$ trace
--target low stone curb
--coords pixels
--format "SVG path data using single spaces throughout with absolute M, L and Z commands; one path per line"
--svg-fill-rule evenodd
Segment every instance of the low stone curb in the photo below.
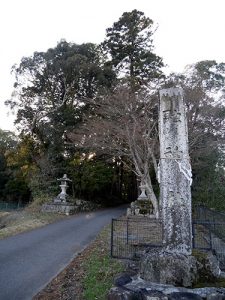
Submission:
M 108 294 L 108 300 L 225 300 L 225 288 L 208 287 L 191 289 L 182 287 L 176 287 L 172 285 L 152 283 L 153 282 L 148 282 L 136 276 L 132 277 L 128 274 L 124 274 L 120 277 L 116 278 L 115 283 L 116 286 L 111 289 Z

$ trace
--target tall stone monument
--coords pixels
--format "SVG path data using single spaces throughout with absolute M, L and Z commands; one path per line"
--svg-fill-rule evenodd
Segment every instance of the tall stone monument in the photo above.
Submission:
M 147 250 L 141 257 L 139 274 L 142 279 L 152 282 L 181 286 L 190 287 L 199 280 L 200 273 L 198 274 L 199 266 L 205 270 L 209 270 L 209 267 L 214 259 L 210 263 L 206 262 L 203 268 L 204 263 L 199 263 L 196 258 L 192 255 L 192 235 L 191 204 L 191 191 L 192 175 L 188 150 L 188 142 L 187 121 L 185 111 L 185 106 L 183 100 L 183 91 L 179 88 L 161 89 L 160 94 L 159 129 L 160 145 L 160 162 L 159 167 L 160 189 L 160 207 L 163 225 L 163 248 Z M 212 278 L 215 267 L 212 272 L 207 273 L 207 278 Z M 216 266 L 216 272 L 219 276 L 220 271 Z
M 181 88 L 169 88 L 160 91 L 159 131 L 160 145 L 160 204 L 163 223 L 163 241 L 166 252 L 181 254 L 190 255 L 192 247 L 191 194 L 192 175 L 189 155 L 188 150 L 188 136 L 187 123 L 183 98 L 183 92 Z

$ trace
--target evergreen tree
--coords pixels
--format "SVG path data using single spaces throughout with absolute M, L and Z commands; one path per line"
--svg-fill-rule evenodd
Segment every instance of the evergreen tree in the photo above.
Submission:
M 62 39 L 55 48 L 49 49 L 45 52 L 36 52 L 30 57 L 23 57 L 19 66 L 13 66 L 13 70 L 16 76 L 15 88 L 12 99 L 6 102 L 11 108 L 16 107 L 17 111 L 16 123 L 22 135 L 32 136 L 31 137 L 39 150 L 39 155 L 33 157 L 33 161 L 37 168 L 34 177 L 42 178 L 44 182 L 51 184 L 52 180 L 66 171 L 68 156 L 73 154 L 70 149 L 66 149 L 65 142 L 66 132 L 77 126 L 82 119 L 82 114 L 86 110 L 88 105 L 86 100 L 95 97 L 97 92 L 104 87 L 109 87 L 115 77 L 113 72 L 108 68 L 103 66 L 101 56 L 97 46 L 90 43 L 79 45 L 68 43 Z
M 153 53 L 153 42 L 152 38 L 153 32 L 152 25 L 153 27 L 153 21 L 144 15 L 144 13 L 135 9 L 130 12 L 125 12 L 118 21 L 113 24 L 114 25 L 106 30 L 106 38 L 102 45 L 105 50 L 110 56 L 109 64 L 115 69 L 120 76 L 128 77 L 132 84 L 138 86 L 146 83 L 150 80 L 157 78 L 162 75 L 161 69 L 163 66 L 162 58 Z

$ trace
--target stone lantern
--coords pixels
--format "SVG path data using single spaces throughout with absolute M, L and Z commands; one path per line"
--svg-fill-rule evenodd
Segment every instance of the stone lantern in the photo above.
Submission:
M 68 215 L 73 214 L 76 210 L 76 208 L 73 202 L 72 201 L 68 201 L 69 195 L 67 195 L 66 191 L 69 186 L 68 183 L 73 181 L 67 177 L 67 174 L 64 174 L 62 178 L 57 179 L 57 181 L 60 181 L 60 185 L 61 191 L 56 198 L 54 198 L 52 202 L 43 204 L 41 210 L 44 212 L 59 213 Z
M 65 203 L 67 202 L 67 198 L 68 196 L 66 192 L 66 191 L 69 186 L 68 187 L 68 182 L 72 182 L 67 176 L 67 174 L 64 174 L 62 178 L 56 180 L 59 181 L 60 181 L 60 185 L 59 185 L 61 189 L 61 192 L 60 193 L 54 200 L 55 203 Z
M 153 210 L 153 206 L 151 201 L 148 197 L 146 193 L 146 185 L 142 184 L 138 187 L 140 187 L 141 193 L 139 196 L 136 201 L 132 202 L 130 208 L 127 209 L 127 215 L 130 216 L 130 215 L 154 217 Z

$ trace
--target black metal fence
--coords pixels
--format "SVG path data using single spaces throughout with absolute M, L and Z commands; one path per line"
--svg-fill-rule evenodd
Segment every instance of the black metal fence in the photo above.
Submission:
M 203 206 L 196 206 L 194 213 L 194 217 L 192 229 L 193 235 L 193 248 L 211 251 L 216 255 L 219 261 L 221 270 L 225 270 L 225 214 L 220 212 L 215 211 L 207 208 Z
M 225 213 L 220 212 L 216 211 L 213 210 L 206 207 L 202 205 L 198 205 L 194 207 L 193 215 L 193 219 L 196 220 L 198 220 L 210 222 L 214 223 L 219 222 L 225 222 Z
M 217 257 L 220 263 L 220 265 L 221 269 L 225 270 L 225 237 L 224 239 L 225 231 L 225 222 L 220 222 L 198 221 L 193 221 L 192 234 L 193 232 L 193 248 L 199 249 L 201 250 L 212 251 Z
M 111 256 L 115 258 L 134 258 L 139 252 L 147 247 L 149 248 L 154 247 L 162 247 L 162 224 L 160 220 L 146 218 L 140 217 L 142 218 L 137 217 L 135 218 L 128 218 L 114 219 L 112 220 L 111 235 Z
M 161 220 L 151 219 L 147 217 L 135 217 L 130 218 L 112 219 L 111 238 L 111 256 L 117 258 L 125 258 L 130 259 L 135 257 L 141 251 L 148 248 L 162 247 L 162 224 Z M 193 220 L 192 228 L 193 240 L 193 248 L 208 251 L 212 251 L 217 257 L 220 263 L 221 269 L 225 270 L 225 214 L 216 212 L 203 207 L 198 207 L 195 212 L 195 217 Z
M 17 202 L 19 203 L 11 202 L 6 202 L 0 201 L 0 211 L 5 211 L 18 209 L 26 207 L 25 206 L 25 204 L 21 203 Z

